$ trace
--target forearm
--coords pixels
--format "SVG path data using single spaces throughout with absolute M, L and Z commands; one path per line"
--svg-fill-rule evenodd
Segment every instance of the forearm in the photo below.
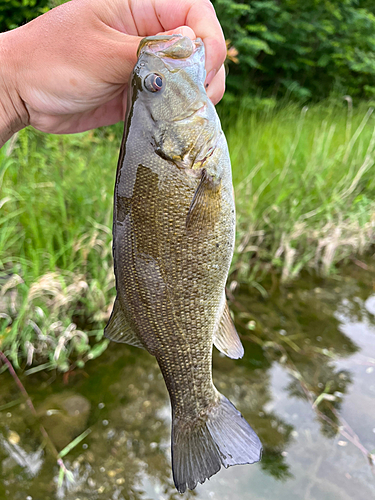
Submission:
M 7 140 L 11 138 L 14 133 L 25 127 L 28 123 L 28 114 L 25 106 L 17 91 L 15 83 L 15 72 L 14 57 L 17 50 L 16 44 L 17 32 L 0 33 L 0 148 L 4 145 Z

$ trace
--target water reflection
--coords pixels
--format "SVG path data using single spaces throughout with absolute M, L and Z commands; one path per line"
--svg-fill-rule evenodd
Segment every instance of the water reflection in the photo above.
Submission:
M 264 455 L 260 465 L 235 467 L 221 472 L 195 491 L 186 493 L 183 498 L 212 499 L 270 499 L 368 499 L 375 494 L 374 478 L 364 456 L 375 448 L 375 380 L 375 300 L 372 296 L 372 284 L 363 282 L 365 272 L 352 266 L 343 281 L 332 280 L 318 283 L 307 277 L 293 288 L 277 289 L 267 299 L 246 288 L 240 288 L 231 301 L 238 329 L 244 340 L 246 354 L 243 359 L 235 362 L 214 352 L 214 381 L 218 388 L 238 407 L 264 443 Z M 9 406 L 18 395 L 8 373 L 1 374 L 0 411 L 0 455 L 1 475 L 0 498 L 44 500 L 62 499 L 167 500 L 182 498 L 174 489 L 170 466 L 170 417 L 169 400 L 157 363 L 147 353 L 135 348 L 112 344 L 104 355 L 87 367 L 87 372 L 74 372 L 65 386 L 58 376 L 52 383 L 51 374 L 25 377 L 24 382 L 38 412 L 38 423 L 31 417 L 26 406 L 20 402 L 14 407 Z M 55 460 L 43 445 L 38 426 L 42 422 L 58 451 L 88 427 L 93 431 L 66 456 L 65 461 L 74 478 L 61 477 Z
M 4 449 L 8 456 L 8 459 L 4 460 L 2 464 L 3 469 L 3 473 L 5 473 L 13 468 L 16 464 L 23 468 L 24 472 L 31 477 L 33 477 L 38 474 L 42 466 L 43 460 L 43 451 L 40 449 L 35 452 L 29 452 L 29 453 L 14 441 L 20 439 L 18 434 L 14 432 L 8 434 L 7 439 L 0 435 L 0 446 Z

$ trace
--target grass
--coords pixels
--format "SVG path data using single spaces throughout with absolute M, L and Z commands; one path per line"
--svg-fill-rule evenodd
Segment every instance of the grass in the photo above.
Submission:
M 235 116 L 227 130 L 227 135 L 232 160 L 238 217 L 237 247 L 233 267 L 233 278 L 259 281 L 272 268 L 280 269 L 282 280 L 288 281 L 298 276 L 302 269 L 313 268 L 320 274 L 325 275 L 335 270 L 335 265 L 348 256 L 365 252 L 374 243 L 375 229 L 375 116 L 373 109 L 363 104 L 353 111 L 351 100 L 345 103 L 329 102 L 301 109 L 296 105 L 290 105 L 275 111 L 247 114 L 241 111 Z M 230 123 L 231 118 L 228 114 L 224 119 L 224 124 Z
M 114 284 L 111 257 L 111 224 L 114 174 L 118 144 L 112 132 L 99 134 L 87 133 L 74 136 L 50 136 L 27 130 L 20 133 L 15 143 L 0 151 L 1 181 L 0 266 L 2 270 L 0 300 L 3 318 L 0 343 L 17 366 L 19 353 L 31 363 L 48 362 L 47 366 L 67 370 L 70 365 L 73 351 L 79 367 L 89 359 L 95 358 L 108 343 L 104 340 L 90 348 L 89 336 L 94 336 L 99 340 L 102 336 L 102 328 L 110 312 Z
M 102 338 L 102 329 L 110 313 L 115 291 L 111 255 L 111 226 L 114 179 L 122 126 L 117 126 L 72 136 L 52 136 L 26 129 L 0 150 L 0 313 L 0 347 L 15 365 L 38 365 L 28 370 L 35 373 L 39 366 L 67 371 L 72 365 L 81 367 L 104 350 L 107 344 Z M 302 109 L 296 105 L 250 113 L 240 109 L 235 112 L 222 111 L 222 119 L 231 152 L 238 218 L 237 245 L 230 278 L 233 284 L 244 279 L 261 288 L 262 278 L 276 269 L 284 280 L 294 279 L 302 269 L 313 268 L 320 273 L 326 274 L 335 270 L 335 266 L 345 258 L 366 251 L 374 241 L 375 225 L 375 126 L 375 114 L 365 103 L 353 110 L 350 100 L 344 103 L 325 103 Z

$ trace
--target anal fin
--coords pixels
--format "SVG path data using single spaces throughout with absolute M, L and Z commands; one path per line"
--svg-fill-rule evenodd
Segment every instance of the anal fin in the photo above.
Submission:
M 116 297 L 111 316 L 107 325 L 104 330 L 104 335 L 110 340 L 120 343 L 126 343 L 130 345 L 144 349 L 144 347 L 139 339 L 132 329 L 127 320 L 121 308 L 120 303 L 118 297 Z
M 217 349 L 229 357 L 235 359 L 242 358 L 244 353 L 244 349 L 233 322 L 232 320 L 227 302 L 225 300 L 225 304 L 222 316 L 220 322 L 214 335 L 214 344 Z

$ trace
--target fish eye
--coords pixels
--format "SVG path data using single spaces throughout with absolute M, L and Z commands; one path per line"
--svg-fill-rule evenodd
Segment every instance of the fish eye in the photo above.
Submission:
M 144 80 L 144 85 L 146 89 L 150 92 L 155 92 L 160 91 L 163 87 L 164 83 L 162 78 L 160 75 L 156 74 L 152 73 L 154 74 L 149 74 Z

